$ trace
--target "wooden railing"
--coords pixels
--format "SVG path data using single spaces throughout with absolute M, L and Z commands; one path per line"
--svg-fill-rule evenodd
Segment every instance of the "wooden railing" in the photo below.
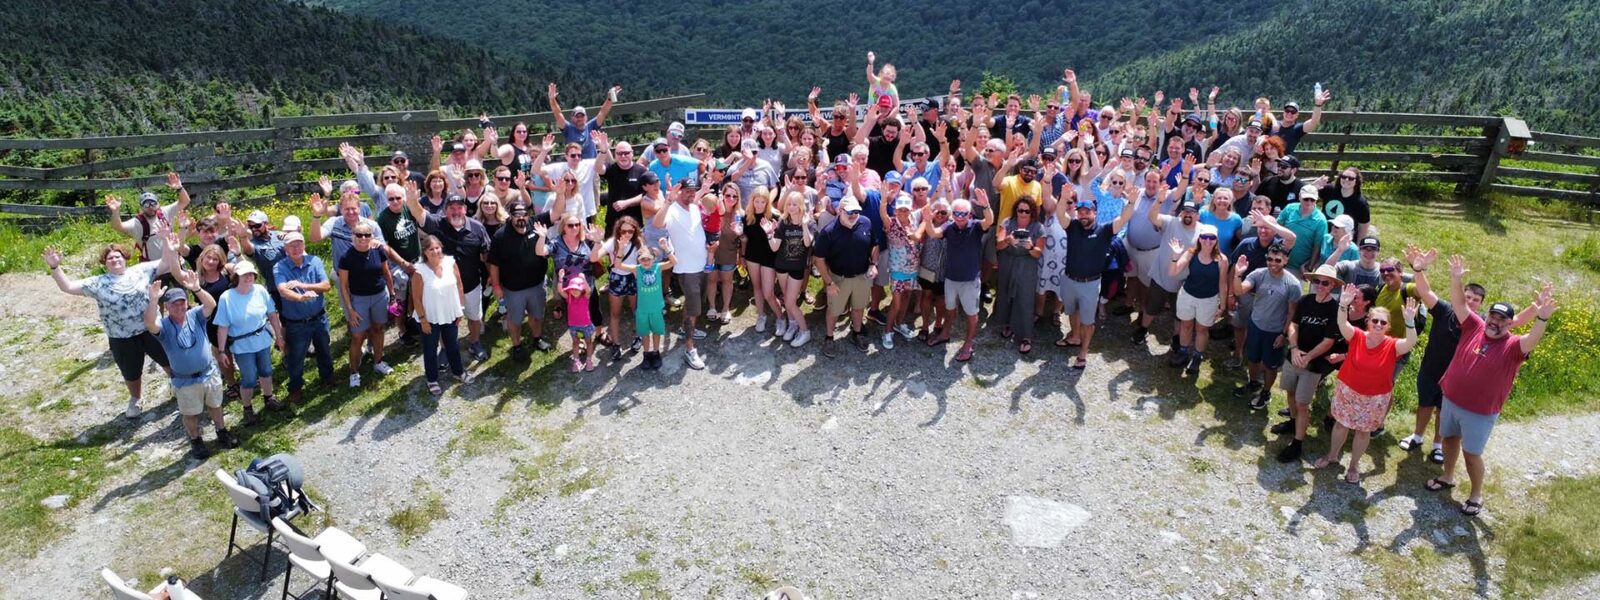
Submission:
M 345 171 L 344 161 L 311 151 L 348 143 L 366 149 L 369 166 L 387 164 L 388 154 L 399 148 L 413 157 L 413 166 L 424 165 L 431 155 L 430 137 L 476 127 L 477 118 L 443 118 L 436 110 L 278 117 L 267 128 L 66 139 L 0 139 L 0 161 L 36 151 L 83 151 L 82 163 L 47 168 L 0 165 L 0 190 L 25 191 L 66 190 L 95 191 L 161 187 L 166 169 L 180 172 L 197 203 L 226 191 L 229 201 L 242 204 L 280 199 L 313 190 L 317 173 Z M 1500 193 L 1600 204 L 1600 138 L 1532 131 L 1526 150 L 1515 154 L 1509 117 L 1327 111 L 1319 130 L 1306 136 L 1297 149 L 1304 176 L 1348 165 L 1360 166 L 1369 181 L 1419 180 L 1455 184 L 1463 194 Z M 614 139 L 654 138 L 687 106 L 704 101 L 702 94 L 617 103 L 610 114 L 607 130 Z M 0 204 L 0 212 L 53 219 L 98 213 L 99 206 L 48 206 L 36 204 Z M 492 116 L 502 131 L 519 120 L 537 128 L 554 123 L 550 112 Z M 696 129 L 689 133 L 718 138 L 717 130 Z M 120 155 L 114 158 L 97 158 L 106 152 Z M 497 163 L 491 155 L 484 161 L 489 167 Z

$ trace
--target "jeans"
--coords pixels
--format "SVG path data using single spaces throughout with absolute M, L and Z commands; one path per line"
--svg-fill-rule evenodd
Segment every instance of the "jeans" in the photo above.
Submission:
M 309 346 L 314 345 L 316 350 L 315 356 L 321 381 L 330 381 L 333 376 L 332 354 L 329 349 L 329 328 L 326 313 L 309 322 L 297 323 L 284 319 L 286 341 L 285 364 L 289 379 L 288 388 L 290 392 L 301 391 L 304 386 L 305 360 Z
M 447 324 L 430 324 L 430 331 L 423 333 L 422 348 L 425 378 L 428 383 L 437 383 L 439 379 L 439 346 L 442 341 L 444 356 L 448 362 L 452 373 L 459 376 L 465 372 L 458 342 L 459 325 L 454 321 Z

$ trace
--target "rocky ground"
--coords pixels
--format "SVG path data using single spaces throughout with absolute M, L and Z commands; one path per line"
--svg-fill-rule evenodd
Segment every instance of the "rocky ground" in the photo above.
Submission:
M 268 581 L 258 581 L 259 536 L 240 533 L 251 552 L 224 559 L 229 508 L 211 471 L 238 468 L 253 454 L 289 449 L 308 464 L 310 487 L 326 511 L 299 523 L 310 531 L 331 523 L 418 572 L 460 584 L 476 598 L 751 597 L 788 583 L 816 598 L 1344 597 L 1501 595 L 1496 535 L 1526 504 L 1525 492 L 1554 477 L 1600 472 L 1600 415 L 1559 416 L 1499 427 L 1491 447 L 1491 496 L 1483 518 L 1462 518 L 1453 499 L 1421 488 L 1437 467 L 1382 440 L 1360 486 L 1342 483 L 1337 470 L 1315 471 L 1271 459 L 1282 442 L 1264 432 L 1269 415 L 1250 412 L 1229 394 L 1234 377 L 1177 378 L 1155 357 L 1107 334 L 1086 372 L 1071 371 L 1060 351 L 1043 342 L 1026 358 L 987 333 L 972 364 L 954 363 L 955 345 L 936 350 L 910 345 L 829 360 L 751 332 L 749 314 L 704 342 L 708 370 L 688 371 L 674 350 L 660 373 L 637 371 L 637 358 L 587 374 L 568 374 L 565 359 L 523 369 L 502 361 L 436 402 L 421 388 L 418 364 L 409 364 L 358 399 L 321 401 L 295 422 L 257 432 L 252 447 L 199 462 L 186 459 L 170 401 L 133 426 L 118 422 L 121 394 L 89 306 L 62 296 L 40 276 L 5 276 L 3 375 L 15 388 L 3 392 L 13 425 L 42 439 L 105 436 L 110 472 L 94 497 L 74 500 L 56 514 L 66 530 L 30 557 L 4 556 L 0 597 L 24 597 L 41 589 L 60 590 L 60 597 L 104 597 L 96 572 L 104 565 L 149 584 L 156 568 L 174 566 L 208 599 L 278 597 L 283 569 L 281 553 L 272 560 Z M 1592 598 L 1596 579 L 1553 594 Z M 1326 448 L 1319 432 L 1309 448 Z

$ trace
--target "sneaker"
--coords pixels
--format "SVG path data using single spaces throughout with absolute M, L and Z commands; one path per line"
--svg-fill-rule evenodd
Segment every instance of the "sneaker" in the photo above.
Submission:
M 1240 398 L 1246 398 L 1256 394 L 1260 391 L 1263 385 L 1262 382 L 1255 380 L 1250 380 L 1247 384 L 1236 388 L 1232 391 L 1234 396 Z
M 822 355 L 828 358 L 837 358 L 838 354 L 838 350 L 836 346 L 835 340 L 830 337 L 824 339 L 821 344 L 821 351 Z
M 517 362 L 527 362 L 528 358 L 528 353 L 526 347 L 520 344 L 512 347 L 510 351 L 512 359 Z
M 581 371 L 583 367 L 581 360 L 576 356 L 571 357 L 570 371 L 573 373 L 577 373 Z
M 1282 417 L 1287 417 L 1291 416 L 1290 408 L 1286 407 L 1285 408 L 1279 409 L 1276 414 Z
M 863 352 L 868 351 L 870 345 L 865 335 L 858 332 L 853 332 L 850 337 L 850 342 L 859 350 Z
M 792 339 L 792 334 L 788 332 L 788 323 L 787 319 L 780 318 L 775 321 L 774 332 L 775 336 L 782 338 L 787 341 L 787 340 Z
M 684 362 L 692 369 L 701 370 L 705 368 L 705 364 L 697 350 L 692 350 L 692 349 L 685 352 L 684 357 Z
M 611 358 L 612 362 L 620 362 L 623 357 L 625 352 L 621 346 L 614 346 L 611 353 Z
M 1293 433 L 1295 426 L 1295 422 L 1292 420 L 1286 420 L 1275 424 L 1269 428 L 1270 433 L 1277 434 Z
M 1267 408 L 1270 403 L 1271 395 L 1271 389 L 1262 389 L 1261 391 L 1251 403 L 1252 410 L 1263 410 Z
M 591 354 L 586 363 L 583 369 L 587 372 L 591 372 L 595 370 L 596 366 L 596 362 L 592 354 Z M 617 356 L 620 358 L 620 351 Z
M 1231 355 L 1224 363 L 1225 367 L 1232 369 L 1238 369 L 1243 367 L 1243 361 L 1238 355 Z
M 254 412 L 253 407 L 247 406 L 243 408 L 243 414 L 242 423 L 246 426 L 254 425 L 260 421 L 259 416 Z
M 553 345 L 548 341 L 542 338 L 536 338 L 533 345 L 536 350 L 543 352 L 547 352 L 553 349 Z
M 693 333 L 693 338 L 697 340 L 706 338 L 707 334 L 705 330 L 696 328 Z M 687 337 L 685 330 L 681 326 L 674 332 L 681 337 Z
M 628 352 L 637 352 L 642 348 L 643 342 L 642 338 L 638 336 L 635 336 L 629 348 Z
M 1278 452 L 1276 457 L 1279 463 L 1289 463 L 1298 462 L 1303 455 L 1303 440 L 1294 440 Z
M 1204 361 L 1204 355 L 1198 352 L 1192 352 L 1190 356 L 1189 363 L 1185 370 L 1188 375 L 1197 375 L 1200 371 L 1201 366 Z
M 191 457 L 200 460 L 205 460 L 211 456 L 211 452 L 200 438 L 190 438 L 189 441 L 191 448 L 189 453 Z
M 127 419 L 133 420 L 139 418 L 141 413 L 139 406 L 140 398 L 134 397 L 130 397 L 127 403 L 123 416 Z
M 231 449 L 240 447 L 240 440 L 229 430 L 220 428 L 217 432 L 217 440 L 225 447 Z
M 795 334 L 796 329 L 790 329 L 789 333 L 793 335 L 793 338 L 790 342 L 791 347 L 797 348 L 805 345 L 810 340 L 810 334 L 808 329 L 800 328 L 798 334 Z
M 886 317 L 881 310 L 874 308 L 866 311 L 866 318 L 876 324 L 881 325 L 886 324 Z
M 379 374 L 387 376 L 393 372 L 393 368 L 384 361 L 379 361 L 373 365 L 373 371 Z
M 479 362 L 485 362 L 489 359 L 490 355 L 486 348 L 480 343 L 474 343 L 474 355 Z
M 909 325 L 902 323 L 895 328 L 895 332 L 899 334 L 904 339 L 910 340 L 916 338 L 916 332 Z
M 882 344 L 885 350 L 891 350 L 894 346 L 894 335 L 893 331 L 888 333 L 884 333 L 882 337 Z
M 460 374 L 455 375 L 456 380 L 461 384 L 464 385 L 472 383 L 474 379 L 473 375 L 468 371 L 464 371 Z
M 705 315 L 708 321 L 717 321 L 719 318 L 719 313 L 714 309 L 709 309 Z
M 349 388 L 359 388 L 361 385 L 361 378 L 359 374 L 351 374 L 349 380 Z

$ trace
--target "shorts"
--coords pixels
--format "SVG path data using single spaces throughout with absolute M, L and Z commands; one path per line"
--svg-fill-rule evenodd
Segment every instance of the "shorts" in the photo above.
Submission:
M 594 325 L 591 324 L 587 325 L 569 326 L 568 329 L 569 334 L 581 339 L 593 339 L 596 329 Z
M 147 356 L 162 367 L 167 368 L 169 363 L 165 352 L 156 338 L 147 331 L 134 336 L 125 338 L 109 338 L 109 346 L 113 359 L 119 370 L 124 381 L 135 381 L 141 379 L 145 364 L 143 359 Z
M 1418 408 L 1440 408 L 1443 398 L 1440 382 L 1440 376 L 1419 371 L 1416 386 Z
M 802 268 L 790 271 L 791 270 L 785 270 L 779 269 L 775 271 L 779 274 L 786 276 L 796 281 L 804 281 L 807 275 L 804 266 Z
M 1102 285 L 1100 280 L 1078 281 L 1069 277 L 1063 282 L 1061 299 L 1064 313 L 1070 315 L 1076 313 L 1079 319 L 1080 324 L 1092 326 L 1095 322 L 1099 306 L 1099 299 Z
M 1236 296 L 1236 307 L 1230 318 L 1230 324 L 1235 329 L 1247 329 L 1250 322 L 1253 304 L 1252 296 L 1247 294 L 1241 294 Z
M 1158 285 L 1149 285 L 1146 291 L 1142 316 L 1152 316 L 1164 314 L 1167 306 L 1174 303 L 1177 294 L 1166 290 Z
M 718 243 L 720 239 L 720 230 L 716 231 L 704 231 L 704 235 L 707 246 Z
M 272 378 L 271 356 L 272 345 L 258 351 L 249 353 L 234 353 L 234 361 L 239 374 L 241 389 L 251 389 L 257 387 L 259 378 Z
M 465 316 L 468 321 L 479 322 L 483 321 L 484 307 L 484 303 L 478 299 L 482 298 L 483 286 L 480 284 L 466 292 L 464 296 L 467 300 L 463 307 Z
M 687 316 L 698 316 L 703 313 L 704 303 L 704 294 L 706 275 L 703 271 L 693 273 L 675 273 L 677 281 L 684 298 L 683 308 Z
M 880 287 L 891 284 L 892 276 L 890 272 L 888 252 L 887 248 L 880 248 L 875 266 L 877 267 L 876 276 L 872 281 L 872 285 L 876 287 Z
M 351 312 L 359 317 L 359 322 L 348 327 L 351 334 L 362 334 L 376 326 L 379 331 L 387 324 L 389 316 L 388 306 L 390 298 L 386 290 L 378 294 L 362 296 L 353 294 L 350 298 L 351 305 Z
M 835 276 L 833 280 L 838 289 L 838 294 L 828 297 L 828 314 L 836 314 L 843 310 L 865 310 L 870 302 L 870 286 L 865 274 L 850 277 L 843 277 Z
M 203 382 L 180 387 L 174 389 L 178 410 L 181 416 L 196 416 L 202 413 L 205 408 L 221 408 L 224 392 L 220 377 L 214 374 Z
M 931 281 L 925 278 L 919 277 L 917 281 L 920 289 L 925 290 L 942 297 L 945 291 L 945 285 L 943 280 L 937 281 Z
M 501 305 L 505 311 L 507 317 L 506 322 L 508 327 L 518 327 L 527 319 L 540 320 L 544 318 L 546 307 L 546 293 L 543 287 L 538 285 L 522 290 L 504 290 Z
M 1245 348 L 1246 360 L 1251 363 L 1262 363 L 1268 370 L 1277 370 L 1283 365 L 1285 356 L 1285 349 L 1273 347 L 1277 337 L 1283 332 L 1269 332 L 1261 329 L 1251 322 L 1248 326 Z
M 1199 326 L 1208 328 L 1216 322 L 1217 313 L 1221 300 L 1220 294 L 1205 298 L 1195 298 L 1180 288 L 1176 303 L 1176 318 L 1182 321 L 1193 321 Z
M 1156 259 L 1159 253 L 1159 247 L 1146 250 L 1141 250 L 1133 249 L 1130 243 L 1128 251 L 1135 274 L 1138 280 L 1147 287 L 1151 285 L 1150 267 Z
M 1326 375 L 1299 368 L 1292 363 L 1284 365 L 1279 381 L 1279 387 L 1286 392 L 1295 403 L 1304 406 L 1310 405 L 1314 399 L 1318 388 Z
M 1484 415 L 1464 409 L 1445 396 L 1442 402 L 1438 425 L 1439 435 L 1444 438 L 1460 437 L 1462 450 L 1468 454 L 1477 455 L 1483 454 L 1499 415 Z
M 629 297 L 637 295 L 637 282 L 636 275 L 631 273 L 620 273 L 612 272 L 609 279 L 608 288 L 610 295 L 617 297 Z
M 944 287 L 945 306 L 947 310 L 955 310 L 959 304 L 963 314 L 967 316 L 976 316 L 979 311 L 979 299 L 981 288 L 980 280 L 975 279 L 971 281 L 946 280 Z
M 663 310 L 635 310 L 635 327 L 636 335 L 642 336 L 649 335 L 666 335 L 666 328 Z
M 710 271 L 733 272 L 736 268 L 737 264 L 708 264 L 706 267 L 706 271 L 710 272 Z
M 920 288 L 917 278 L 913 277 L 908 279 L 894 279 L 892 282 L 892 290 L 894 294 L 911 293 L 917 292 Z

